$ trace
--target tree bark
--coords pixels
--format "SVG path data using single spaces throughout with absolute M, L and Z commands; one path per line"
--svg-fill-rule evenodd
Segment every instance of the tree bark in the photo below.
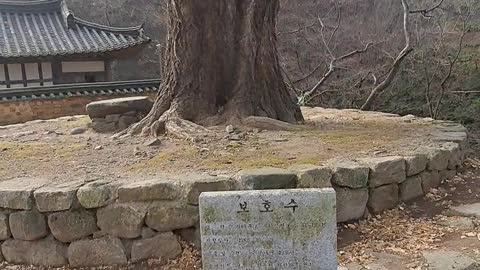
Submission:
M 153 108 L 149 115 L 139 123 L 129 128 L 126 132 L 130 134 L 141 132 L 155 136 L 161 133 L 181 130 L 189 132 L 208 132 L 199 125 L 207 126 L 240 121 L 245 118 L 252 116 L 266 117 L 294 124 L 303 120 L 300 110 L 289 93 L 283 79 L 277 54 L 275 25 L 279 6 L 279 0 L 168 0 L 169 29 L 164 70 L 164 80 Z

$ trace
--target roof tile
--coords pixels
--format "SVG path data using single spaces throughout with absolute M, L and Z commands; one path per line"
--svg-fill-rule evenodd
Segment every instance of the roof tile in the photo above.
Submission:
M 103 53 L 120 50 L 143 44 L 151 40 L 143 34 L 143 27 L 119 28 L 104 26 L 76 18 L 67 8 L 63 0 L 15 1 L 0 1 L 0 59 L 5 58 L 33 57 L 84 54 Z

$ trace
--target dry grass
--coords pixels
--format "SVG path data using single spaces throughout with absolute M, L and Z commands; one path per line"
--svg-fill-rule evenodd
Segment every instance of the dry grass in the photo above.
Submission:
M 429 127 L 419 127 L 413 123 L 405 123 L 399 118 L 383 117 L 377 113 L 361 113 L 354 111 L 342 111 L 327 109 L 308 109 L 303 109 L 309 124 L 294 132 L 280 131 L 267 131 L 257 132 L 246 127 L 238 126 L 238 134 L 228 134 L 223 127 L 213 127 L 212 136 L 194 143 L 167 137 L 160 138 L 162 142 L 161 146 L 149 147 L 144 144 L 148 139 L 140 137 L 134 137 L 123 140 L 111 140 L 111 134 L 99 134 L 89 130 L 81 135 L 70 135 L 71 128 L 86 126 L 90 121 L 86 116 L 69 117 L 48 121 L 30 123 L 0 130 L 0 166 L 2 179 L 27 175 L 50 178 L 56 181 L 67 178 L 76 178 L 83 179 L 95 176 L 107 179 L 119 179 L 133 176 L 140 178 L 156 174 L 174 175 L 197 172 L 232 174 L 244 169 L 267 167 L 287 168 L 294 165 L 303 164 L 323 165 L 331 158 L 342 158 L 353 159 L 371 154 L 380 150 L 382 154 L 400 155 L 424 143 Z
M 346 128 L 328 129 L 312 128 L 305 130 L 293 132 L 264 132 L 257 134 L 249 134 L 246 139 L 239 142 L 219 139 L 202 146 L 195 145 L 185 141 L 179 146 L 168 146 L 161 150 L 152 157 L 127 168 L 128 172 L 153 172 L 157 170 L 168 171 L 173 169 L 187 169 L 205 171 L 216 171 L 249 169 L 263 167 L 275 167 L 286 168 L 293 165 L 302 164 L 321 164 L 333 157 L 347 157 L 379 148 L 394 149 L 407 135 L 397 126 L 383 124 L 370 127 L 354 126 Z
M 47 158 L 64 159 L 72 157 L 78 151 L 86 149 L 87 145 L 84 143 L 57 142 L 53 144 L 37 142 L 1 142 L 0 147 L 3 151 L 3 153 L 7 158 L 16 160 L 20 161 L 25 160 L 39 160 Z
M 77 116 L 75 120 L 76 121 L 64 121 L 60 122 L 62 126 L 68 129 L 72 129 L 78 127 L 86 127 L 87 125 L 91 123 L 91 119 L 87 116 L 85 115 L 81 115 L 83 116 Z

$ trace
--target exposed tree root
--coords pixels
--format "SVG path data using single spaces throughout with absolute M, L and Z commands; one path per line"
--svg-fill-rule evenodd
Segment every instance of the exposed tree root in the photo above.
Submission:
M 173 111 L 167 111 L 160 117 L 154 117 L 157 115 L 150 114 L 142 120 L 123 131 L 116 134 L 114 137 L 121 138 L 128 137 L 140 134 L 143 136 L 147 136 L 158 137 L 162 135 L 167 135 L 181 139 L 195 140 L 198 138 L 202 138 L 211 134 L 211 131 L 202 126 L 181 118 Z
M 170 112 L 166 112 L 157 120 L 153 120 L 152 116 L 147 116 L 141 121 L 129 127 L 129 128 L 114 135 L 117 138 L 124 138 L 140 134 L 143 136 L 147 136 L 158 137 L 162 135 L 166 135 L 181 139 L 185 139 L 194 141 L 199 138 L 204 138 L 212 134 L 212 131 L 202 126 L 187 120 L 183 119 L 174 113 Z M 301 126 L 295 125 L 285 122 L 265 117 L 261 117 L 251 116 L 235 122 L 235 125 L 239 123 L 245 126 L 253 128 L 258 128 L 263 130 L 284 131 L 293 131 L 301 129 Z
M 300 128 L 300 126 L 281 121 L 275 119 L 264 117 L 251 116 L 243 119 L 241 121 L 242 124 L 249 127 L 262 129 L 263 130 L 289 131 L 293 131 L 301 129 Z
M 170 117 L 165 123 L 165 128 L 166 134 L 177 138 L 184 139 L 195 140 L 196 138 L 208 136 L 212 132 L 204 127 L 187 120 L 182 119 L 178 117 Z

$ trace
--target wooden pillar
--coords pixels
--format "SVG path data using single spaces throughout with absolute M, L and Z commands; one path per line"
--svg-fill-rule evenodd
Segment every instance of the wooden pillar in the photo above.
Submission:
M 27 85 L 27 77 L 26 72 L 25 63 L 21 63 L 21 68 L 22 76 L 23 86 L 26 87 L 27 87 L 28 83 Z
M 112 61 L 109 59 L 108 59 L 104 61 L 105 69 L 105 80 L 108 82 L 112 81 Z
M 4 70 L 5 76 L 6 86 L 7 88 L 11 88 L 10 79 L 9 73 L 8 64 L 5 63 L 3 66 L 4 66 Z

